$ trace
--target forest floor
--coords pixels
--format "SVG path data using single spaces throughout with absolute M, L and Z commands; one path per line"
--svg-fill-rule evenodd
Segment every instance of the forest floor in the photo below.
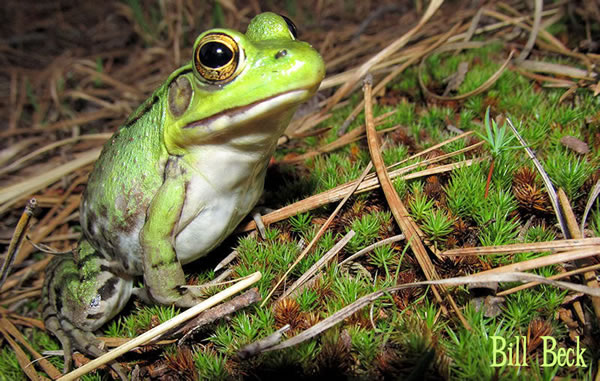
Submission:
M 203 31 L 218 26 L 244 31 L 254 15 L 268 10 L 287 15 L 298 27 L 300 40 L 309 42 L 325 59 L 327 74 L 316 96 L 300 108 L 279 145 L 269 168 L 261 205 L 275 210 L 262 216 L 267 228 L 263 238 L 249 217 L 213 254 L 184 267 L 190 285 L 234 280 L 260 271 L 261 277 L 243 297 L 226 302 L 235 312 L 213 311 L 217 319 L 196 327 L 183 338 L 178 333 L 138 348 L 117 359 L 137 379 L 304 379 L 308 378 L 353 379 L 551 380 L 556 379 L 600 380 L 600 300 L 597 276 L 600 260 L 600 208 L 596 200 L 600 187 L 600 6 L 594 1 L 525 2 L 454 1 L 441 4 L 418 1 L 216 1 L 212 2 L 139 0 L 88 2 L 65 0 L 50 2 L 5 0 L 0 20 L 0 246 L 5 254 L 29 199 L 37 202 L 23 243 L 0 290 L 0 380 L 56 378 L 63 370 L 63 357 L 51 352 L 46 360 L 31 362 L 46 352 L 60 350 L 59 342 L 45 329 L 41 316 L 41 290 L 50 249 L 60 252 L 74 250 L 81 235 L 78 208 L 87 179 L 102 146 L 133 111 L 177 68 L 191 60 L 193 40 Z M 133 297 L 122 312 L 97 332 L 109 349 L 136 337 L 181 313 L 173 307 L 150 306 Z M 238 256 L 218 271 L 214 267 L 235 248 Z M 107 378 L 107 367 L 81 377 L 86 380 Z M 209 298 L 230 284 L 218 284 L 205 289 Z M 272 340 L 268 352 L 261 346 L 246 347 L 268 337 Z M 580 353 L 551 363 L 552 354 Z M 83 355 L 74 356 L 76 368 L 90 361 Z M 376 167 L 358 184 L 370 161 Z M 446 285 L 414 283 L 447 279 Z M 320 268 L 312 268 L 325 254 L 329 256 Z M 372 74 L 372 85 L 362 83 L 366 73 Z

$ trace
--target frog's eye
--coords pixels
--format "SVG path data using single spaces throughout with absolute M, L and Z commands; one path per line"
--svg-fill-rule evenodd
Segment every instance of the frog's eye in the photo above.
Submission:
M 195 67 L 200 76 L 206 81 L 215 82 L 224 81 L 232 78 L 236 72 L 240 61 L 240 53 L 238 45 L 236 41 L 228 35 L 220 33 L 214 33 L 204 36 L 197 45 L 194 56 L 194 61 Z
M 285 16 L 280 14 L 281 17 L 283 18 L 287 25 L 290 32 L 293 37 L 293 39 L 297 39 L 298 37 L 297 27 L 295 25 L 292 20 Z

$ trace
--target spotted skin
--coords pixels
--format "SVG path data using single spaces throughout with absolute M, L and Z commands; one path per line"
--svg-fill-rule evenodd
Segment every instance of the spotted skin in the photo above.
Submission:
M 57 257 L 50 262 L 42 290 L 42 299 L 43 317 L 46 328 L 60 340 L 63 347 L 65 359 L 64 370 L 68 372 L 72 361 L 71 354 L 73 346 L 86 354 L 96 357 L 103 355 L 102 344 L 92 333 L 115 315 L 108 311 L 120 311 L 129 298 L 132 290 L 132 279 L 114 274 L 110 269 L 110 263 L 86 241 L 81 241 L 74 257 Z M 121 378 L 125 373 L 118 364 L 114 364 L 113 368 Z

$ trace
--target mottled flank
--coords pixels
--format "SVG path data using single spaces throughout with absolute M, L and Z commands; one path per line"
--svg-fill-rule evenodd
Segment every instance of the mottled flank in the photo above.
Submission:
M 95 339 L 90 332 L 99 328 L 116 314 L 122 308 L 129 298 L 132 290 L 132 281 L 118 277 L 111 272 L 109 262 L 86 241 L 82 241 L 78 247 L 77 260 L 67 257 L 57 257 L 50 262 L 42 291 L 42 298 L 43 318 L 46 326 L 61 342 L 65 351 L 66 360 L 70 359 L 70 349 L 72 345 L 92 356 L 98 356 L 97 347 L 87 350 Z
M 146 217 L 146 211 L 155 193 L 162 183 L 164 166 L 168 156 L 163 143 L 164 105 L 160 102 L 154 102 L 149 110 L 141 116 L 135 128 L 120 129 L 104 146 L 102 153 L 91 174 L 81 203 L 81 224 L 86 238 L 107 257 L 112 258 L 120 262 L 123 270 L 129 273 L 141 275 L 141 248 L 139 242 L 139 234 Z M 165 95 L 165 88 L 156 91 L 155 96 Z M 148 107 L 146 103 L 139 107 Z

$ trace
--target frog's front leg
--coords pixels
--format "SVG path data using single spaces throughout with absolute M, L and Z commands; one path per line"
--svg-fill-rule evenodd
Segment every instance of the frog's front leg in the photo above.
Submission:
M 168 161 L 165 168 L 164 182 L 155 195 L 148 209 L 145 223 L 140 235 L 140 242 L 143 252 L 142 257 L 144 274 L 145 290 L 139 290 L 138 294 L 144 297 L 143 293 L 152 300 L 157 303 L 165 305 L 175 305 L 181 307 L 190 307 L 203 300 L 192 294 L 189 290 L 182 287 L 185 283 L 185 276 L 180 262 L 174 247 L 175 238 L 186 195 L 186 170 L 181 164 L 178 157 L 171 157 Z

